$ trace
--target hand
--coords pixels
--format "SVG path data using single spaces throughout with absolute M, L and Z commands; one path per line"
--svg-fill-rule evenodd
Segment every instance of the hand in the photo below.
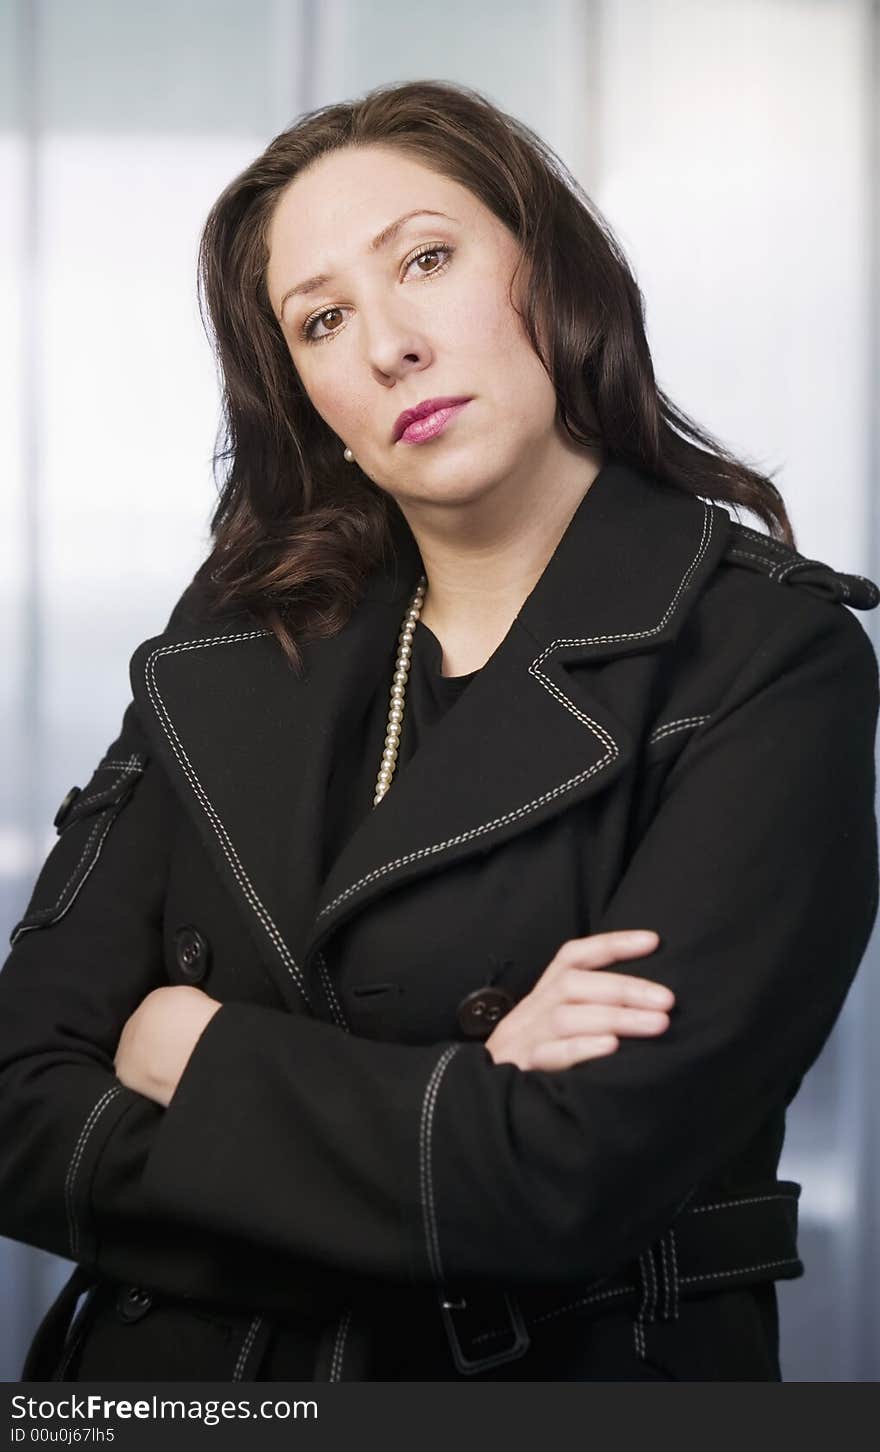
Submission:
M 619 1035 L 650 1036 L 664 1032 L 669 1023 L 668 1011 L 676 998 L 670 989 L 649 980 L 623 974 L 596 972 L 605 964 L 627 960 L 655 950 L 660 938 L 653 930 L 644 932 L 613 931 L 565 941 L 533 989 L 504 1016 L 484 1044 L 496 1063 L 512 1062 L 522 1069 L 556 1070 L 616 1051 Z
M 127 1020 L 121 1034 L 114 1061 L 117 1076 L 125 1086 L 167 1108 L 200 1034 L 221 1004 L 193 985 L 167 985 L 151 991 Z

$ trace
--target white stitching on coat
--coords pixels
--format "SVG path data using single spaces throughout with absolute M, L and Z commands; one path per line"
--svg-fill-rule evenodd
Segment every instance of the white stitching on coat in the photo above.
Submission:
M 616 745 L 614 750 L 587 770 L 574 776 L 567 781 L 543 794 L 529 803 L 502 815 L 489 822 L 426 848 L 416 850 L 372 871 L 341 893 L 322 909 L 315 921 L 318 921 L 365 885 L 408 863 L 444 850 L 526 815 L 547 801 L 553 800 L 606 766 L 617 754 Z
M 796 559 L 789 564 L 777 571 L 777 578 L 780 583 L 792 570 L 805 563 L 812 563 L 812 562 Z M 838 572 L 832 571 L 830 565 L 828 568 L 839 580 Z
M 257 1332 L 262 1322 L 262 1315 L 256 1315 L 252 1320 L 237 1359 L 233 1373 L 232 1380 L 241 1380 L 250 1350 Z
M 763 556 L 734 548 L 729 548 L 727 554 L 731 557 L 750 559 L 760 564 L 770 578 L 775 578 L 787 562 L 783 559 L 776 563 Z
M 43 908 L 36 908 L 24 915 L 28 919 L 56 919 L 64 914 L 58 911 L 68 890 L 74 882 L 90 850 L 97 835 L 104 829 L 97 846 L 91 866 L 97 861 L 104 840 L 121 807 L 118 803 L 110 800 L 102 813 L 98 815 L 80 854 L 54 904 Z M 43 925 L 34 921 L 29 921 L 10 941 L 14 943 L 23 932 Z M 103 791 L 85 799 L 84 802 L 95 800 L 119 785 L 119 780 Z M 143 766 L 126 766 L 125 771 L 137 770 L 142 772 Z M 108 820 L 107 814 L 111 809 L 115 809 Z M 71 903 L 78 893 L 74 892 L 71 897 Z M 88 873 L 83 874 L 83 882 Z M 78 799 L 76 806 L 82 804 Z
M 119 770 L 123 776 L 135 772 L 141 774 L 146 763 L 146 758 L 132 758 L 128 763 L 102 763 L 95 769 L 97 771 L 109 768 L 114 768 Z M 72 805 L 74 811 L 78 811 L 82 807 L 93 801 L 98 800 L 119 787 L 121 778 L 86 797 L 79 797 Z M 107 805 L 115 804 L 111 802 Z
M 696 726 L 709 719 L 710 715 L 706 714 L 677 718 L 658 726 L 646 740 L 649 745 L 664 738 L 668 735 L 687 728 Z
M 662 1273 L 664 1297 L 662 1314 L 664 1320 L 669 1320 L 671 1313 L 671 1282 L 669 1264 L 667 1260 L 667 1244 L 669 1231 L 666 1231 L 660 1238 L 659 1245 L 662 1267 Z
M 65 1180 L 64 1193 L 72 1258 L 76 1261 L 79 1251 L 79 1231 L 74 1212 L 74 1189 L 76 1177 L 81 1163 L 87 1142 L 96 1123 L 111 1100 L 121 1093 L 122 1085 L 116 1084 L 104 1091 L 90 1112 L 83 1126 L 78 1140 L 73 1152 Z
M 577 708 L 546 675 L 542 669 L 543 663 L 551 653 L 569 646 L 597 644 L 645 638 L 661 631 L 674 611 L 678 599 L 708 548 L 712 535 L 714 516 L 709 506 L 701 500 L 704 512 L 701 539 L 695 555 L 659 621 L 653 626 L 644 630 L 575 638 L 557 638 L 545 647 L 527 669 L 530 674 L 577 719 L 587 726 L 608 749 L 606 755 L 587 769 L 524 805 L 505 813 L 491 821 L 446 840 L 404 855 L 368 873 L 338 894 L 316 916 L 319 921 L 367 884 L 402 866 L 483 834 L 529 813 L 547 801 L 552 800 L 604 768 L 620 754 L 617 744 L 607 731 Z
M 446 1047 L 435 1065 L 427 1085 L 423 1102 L 419 1141 L 420 1155 L 420 1190 L 429 1260 L 437 1282 L 442 1282 L 443 1274 L 433 1194 L 431 1159 L 431 1138 L 434 1108 L 441 1079 L 449 1062 L 460 1049 L 464 1047 L 463 1043 L 455 1043 Z
M 646 1354 L 644 1325 L 648 1306 L 648 1278 L 645 1268 L 646 1257 L 650 1261 L 650 1250 L 638 1255 L 641 1285 L 641 1297 L 632 1322 L 635 1354 L 638 1359 L 645 1359 Z
M 342 1314 L 335 1339 L 330 1371 L 329 1380 L 334 1382 L 342 1380 L 342 1370 L 344 1358 L 345 1341 L 352 1315 L 352 1308 L 347 1308 Z
M 591 1303 L 605 1299 L 609 1299 L 632 1293 L 636 1288 L 633 1284 L 609 1291 L 597 1292 L 564 1305 L 528 1318 L 529 1324 L 536 1324 L 542 1321 L 550 1319 Z M 475 1341 L 480 1338 L 474 1337 Z
M 336 1020 L 341 1027 L 350 1032 L 350 1027 L 347 1021 L 341 1004 L 336 993 L 336 989 L 326 963 L 323 952 L 319 950 L 316 956 L 327 1001 Z
M 733 528 L 740 531 L 749 537 L 784 555 L 791 555 L 791 547 L 764 532 L 758 531 L 735 521 Z
M 87 856 L 93 841 L 105 824 L 109 825 L 103 812 L 97 818 L 87 838 L 79 857 L 61 890 L 54 904 L 43 908 L 33 910 L 28 917 L 51 917 L 62 902 L 68 889 L 73 882 L 81 865 Z
M 68 912 L 98 860 L 105 840 L 118 814 L 115 810 L 111 815 L 106 809 L 99 815 L 73 871 L 53 908 L 35 909 L 26 915 L 17 926 L 10 938 L 10 944 L 14 945 L 25 932 L 41 929 L 48 925 L 41 920 L 48 919 L 52 923 L 56 922 Z M 96 832 L 103 824 L 104 830 L 96 845 L 92 859 L 87 868 L 76 883 L 68 901 L 60 911 L 56 911 L 59 907 L 65 892 L 82 865 Z M 24 921 L 39 917 L 41 921 Z
M 239 885 L 300 992 L 307 1007 L 312 1008 L 300 969 L 275 923 L 256 891 L 241 862 L 229 835 L 206 793 L 179 738 L 158 687 L 155 671 L 156 663 L 161 656 L 253 639 L 272 634 L 266 630 L 254 630 L 200 640 L 187 641 L 157 647 L 151 652 L 145 664 L 144 671 L 148 693 L 168 742 L 208 819 Z
M 642 1297 L 633 1322 L 634 1342 L 637 1356 L 644 1360 L 646 1356 L 646 1339 L 645 1326 L 646 1322 L 653 1322 L 656 1318 L 658 1294 L 658 1285 L 653 1246 L 650 1246 L 638 1257 L 642 1280 Z
M 698 1205 L 684 1212 L 689 1215 L 710 1211 L 734 1208 L 744 1205 L 782 1199 L 797 1202 L 798 1197 L 786 1192 L 781 1192 L 768 1195 L 755 1196 L 722 1202 Z
M 800 1257 L 790 1257 L 782 1259 L 724 1271 L 697 1274 L 680 1277 L 681 1283 L 687 1283 L 720 1277 L 737 1275 L 779 1266 L 800 1263 Z
M 658 1298 L 658 1280 L 653 1246 L 649 1246 L 647 1252 L 647 1259 L 649 1267 L 651 1282 L 651 1297 L 649 1305 L 649 1316 L 652 1321 L 656 1319 Z
M 810 559 L 797 554 L 791 559 L 791 551 L 786 551 L 782 558 L 775 562 L 755 553 L 735 548 L 728 548 L 728 556 L 752 560 L 762 565 L 766 569 L 767 575 L 778 583 L 782 583 L 792 571 L 805 566 L 814 565 L 825 569 L 832 577 L 846 600 L 851 599 L 851 591 L 845 576 L 852 572 L 840 572 L 823 561 Z M 876 583 L 864 577 L 855 575 L 851 577 L 861 580 L 871 588 L 874 593 L 878 595 Z M 767 536 L 755 535 L 755 537 L 766 541 Z M 773 541 L 777 548 L 784 549 L 778 542 Z

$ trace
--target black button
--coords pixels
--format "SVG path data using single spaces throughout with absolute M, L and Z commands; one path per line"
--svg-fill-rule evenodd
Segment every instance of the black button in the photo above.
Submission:
M 150 1292 L 136 1286 L 130 1286 L 122 1289 L 117 1299 L 117 1313 L 123 1321 L 130 1322 L 137 1321 L 149 1311 L 153 1303 L 153 1299 Z
M 497 1023 L 513 1006 L 514 1000 L 510 994 L 499 988 L 491 986 L 485 986 L 474 991 L 461 1000 L 457 1012 L 457 1020 L 463 1034 L 468 1038 L 485 1038 L 489 1036 Z
M 175 934 L 176 961 L 181 972 L 189 982 L 197 982 L 203 979 L 208 969 L 210 954 L 210 946 L 206 938 L 193 926 L 183 926 Z
M 74 785 L 67 793 L 63 799 L 57 811 L 53 820 L 53 824 L 60 833 L 62 825 L 73 805 L 82 792 L 78 786 Z

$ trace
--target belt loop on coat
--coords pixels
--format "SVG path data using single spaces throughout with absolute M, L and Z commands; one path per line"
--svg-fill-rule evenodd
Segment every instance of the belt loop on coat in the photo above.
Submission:
M 674 1229 L 671 1225 L 657 1240 L 638 1256 L 638 1279 L 641 1295 L 633 1320 L 633 1329 L 636 1354 L 642 1361 L 647 1357 L 645 1326 L 656 1321 L 668 1321 L 677 1319 L 679 1314 L 679 1288 Z
M 679 1285 L 674 1225 L 670 1225 L 657 1242 L 659 1254 L 661 1278 L 663 1292 L 659 1318 L 664 1321 L 677 1320 L 679 1315 Z
M 656 1305 L 657 1281 L 656 1271 L 651 1246 L 638 1256 L 639 1275 L 638 1280 L 641 1292 L 640 1300 L 633 1319 L 633 1332 L 635 1352 L 639 1359 L 646 1360 L 645 1324 L 654 1320 L 654 1309 Z

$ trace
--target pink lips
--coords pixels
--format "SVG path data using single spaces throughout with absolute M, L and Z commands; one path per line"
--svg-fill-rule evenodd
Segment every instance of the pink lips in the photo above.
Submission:
M 445 397 L 426 400 L 412 409 L 406 410 L 398 417 L 393 432 L 393 441 L 421 442 L 438 434 L 470 399 L 466 397 Z
M 470 399 L 466 398 L 455 404 L 447 404 L 420 418 L 415 418 L 399 435 L 398 443 L 419 444 L 442 433 L 447 424 L 469 404 Z

